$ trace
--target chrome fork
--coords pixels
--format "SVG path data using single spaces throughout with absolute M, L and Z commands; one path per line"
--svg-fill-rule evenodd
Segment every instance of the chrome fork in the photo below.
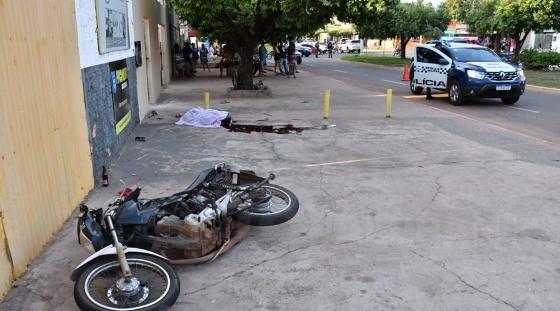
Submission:
M 114 246 L 116 250 L 119 263 L 122 272 L 126 282 L 129 282 L 132 276 L 132 274 L 125 255 L 123 246 L 118 239 L 116 232 L 113 225 L 112 218 L 112 213 L 108 215 L 105 218 L 108 225 L 113 241 Z

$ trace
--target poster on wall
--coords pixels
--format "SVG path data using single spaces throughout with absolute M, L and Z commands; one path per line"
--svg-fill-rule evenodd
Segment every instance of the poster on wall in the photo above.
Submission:
M 120 134 L 126 127 L 129 123 L 131 119 L 129 89 L 127 64 L 125 59 L 109 63 L 111 78 L 111 89 L 114 113 L 116 124 L 116 135 Z
M 128 10 L 127 0 L 96 0 L 97 33 L 98 41 L 99 53 L 102 54 L 118 50 L 124 50 L 129 48 Z

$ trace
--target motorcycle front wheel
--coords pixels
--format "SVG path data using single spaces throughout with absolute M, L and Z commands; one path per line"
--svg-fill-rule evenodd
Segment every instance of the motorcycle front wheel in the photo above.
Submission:
M 162 259 L 152 256 L 140 254 L 126 254 L 127 260 L 133 275 L 131 279 L 127 281 L 122 277 L 122 273 L 116 256 L 107 257 L 96 261 L 83 271 L 76 281 L 74 289 L 74 298 L 81 310 L 143 311 L 152 311 L 169 309 L 176 301 L 180 290 L 180 284 L 178 276 L 171 266 Z
M 274 184 L 266 184 L 251 192 L 250 196 L 253 203 L 251 208 L 241 211 L 234 215 L 234 219 L 242 223 L 255 226 L 270 226 L 280 224 L 289 220 L 295 216 L 299 208 L 299 203 L 297 198 L 292 192 L 285 188 Z

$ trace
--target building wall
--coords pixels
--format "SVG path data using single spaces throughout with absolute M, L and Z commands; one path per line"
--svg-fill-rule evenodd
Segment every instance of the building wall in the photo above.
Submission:
M 111 89 L 111 75 L 109 67 L 109 63 L 100 64 L 82 69 L 82 76 L 85 104 L 87 115 L 88 135 L 92 150 L 92 158 L 93 174 L 96 181 L 101 181 L 102 166 L 109 167 L 112 159 L 124 145 L 128 136 L 133 132 L 135 125 L 139 122 L 137 88 L 135 57 L 128 57 L 127 61 L 129 92 L 131 106 L 132 118 L 129 124 L 122 132 L 117 135 L 115 128 L 116 121 L 114 116 L 113 103 Z
M 522 50 L 529 49 L 539 49 L 539 42 L 541 45 L 541 49 L 547 51 L 553 51 L 560 52 L 560 33 L 555 32 L 551 31 L 544 33 L 536 33 L 533 31 L 530 32 L 526 40 L 523 45 Z M 545 41 L 545 36 L 549 37 L 547 39 Z
M 92 170 L 86 123 L 76 27 L 75 0 L 14 1 L 0 1 L 0 131 L 0 297 L 4 295 L 14 278 L 22 274 L 93 186 Z
M 125 50 L 115 51 L 104 54 L 99 54 L 97 31 L 97 20 L 96 15 L 95 0 L 75 0 L 76 12 L 76 18 L 78 30 L 78 37 L 80 56 L 80 60 L 81 68 L 85 68 L 118 60 L 134 56 L 134 38 L 133 25 L 132 2 L 128 0 L 128 14 L 129 36 L 129 48 Z M 140 0 L 135 0 L 135 2 Z
M 87 119 L 87 131 L 90 144 L 94 179 L 98 182 L 101 180 L 102 166 L 109 167 L 112 159 L 123 146 L 127 138 L 132 132 L 135 126 L 139 121 L 137 88 L 136 69 L 134 57 L 134 31 L 133 4 L 138 1 L 127 1 L 128 17 L 128 30 L 129 44 L 127 49 L 100 54 L 98 45 L 97 30 L 98 32 L 95 0 L 75 0 L 76 14 L 76 21 L 78 36 L 82 83 Z M 117 134 L 111 89 L 111 74 L 108 63 L 124 59 L 127 61 L 129 93 L 132 118 L 128 125 L 121 133 Z
M 169 26 L 167 20 L 167 13 L 163 1 L 151 0 L 138 0 L 133 3 L 134 34 L 135 40 L 141 42 L 142 60 L 142 65 L 137 68 L 139 113 L 141 120 L 151 109 L 150 104 L 155 103 L 160 95 L 162 88 L 166 86 L 170 81 L 171 73 L 171 59 L 170 55 L 171 51 L 169 39 Z M 145 29 L 146 23 L 148 26 L 147 37 Z M 147 59 L 148 50 L 150 53 L 150 60 Z M 160 37 L 162 42 L 160 49 Z

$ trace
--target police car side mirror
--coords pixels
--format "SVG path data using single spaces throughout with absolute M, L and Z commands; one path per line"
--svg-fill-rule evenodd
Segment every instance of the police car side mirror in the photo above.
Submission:
M 441 65 L 448 65 L 449 63 L 448 61 L 442 58 L 438 60 L 438 63 Z
M 509 59 L 508 61 L 507 57 L 501 57 L 501 60 L 504 62 L 509 63 Z

